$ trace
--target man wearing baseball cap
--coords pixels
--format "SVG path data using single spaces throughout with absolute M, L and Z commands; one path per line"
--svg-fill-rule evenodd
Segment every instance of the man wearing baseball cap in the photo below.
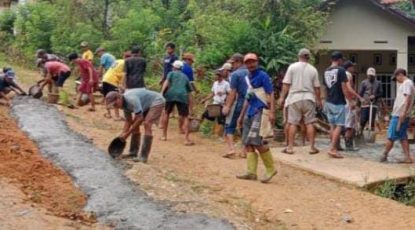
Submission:
M 176 107 L 181 120 L 183 120 L 182 128 L 178 127 L 185 132 L 185 144 L 187 147 L 195 144 L 190 140 L 189 123 L 189 117 L 190 113 L 189 108 L 189 102 L 191 101 L 192 93 L 191 95 L 192 89 L 190 83 L 186 75 L 181 71 L 183 66 L 183 62 L 178 60 L 173 63 L 173 71 L 168 74 L 166 79 L 163 84 L 161 92 L 165 98 L 166 102 L 165 111 L 163 115 L 162 120 L 163 135 L 162 140 L 165 141 L 167 140 L 167 133 L 170 114 L 173 112 L 174 107 Z M 182 124 L 179 122 L 179 126 Z
M 399 84 L 396 97 L 393 108 L 391 121 L 390 121 L 387 134 L 388 139 L 386 143 L 385 150 L 381 159 L 381 162 L 386 162 L 388 159 L 388 155 L 390 151 L 393 147 L 395 141 L 400 140 L 402 148 L 406 159 L 398 163 L 413 163 L 413 161 L 410 152 L 407 134 L 407 130 L 409 126 L 409 122 L 412 112 L 414 101 L 415 92 L 414 85 L 413 81 L 408 78 L 406 70 L 399 67 L 395 72 L 393 76 L 392 80 L 397 81 Z
M 325 102 L 324 110 L 327 116 L 329 123 L 331 127 L 330 132 L 330 137 L 331 141 L 330 145 L 330 149 L 328 153 L 331 157 L 339 159 L 344 157 L 337 152 L 338 144 L 340 140 L 340 136 L 342 129 L 345 125 L 346 111 L 346 96 L 348 99 L 352 99 L 351 93 L 349 92 L 347 84 L 348 82 L 346 71 L 341 65 L 343 64 L 344 60 L 343 56 L 341 52 L 336 51 L 331 54 L 331 66 L 325 71 L 324 76 L 324 84 L 326 87 L 327 93 L 326 104 Z
M 289 66 L 283 81 L 283 91 L 278 103 L 284 108 L 284 100 L 286 101 L 285 106 L 288 106 L 288 122 L 289 126 L 288 131 L 288 146 L 283 152 L 289 154 L 293 154 L 294 141 L 297 128 L 300 124 L 301 121 L 304 121 L 311 146 L 309 153 L 312 154 L 316 154 L 320 152 L 315 146 L 315 129 L 313 124 L 316 122 L 316 109 L 317 107 L 321 108 L 322 104 L 320 93 L 320 84 L 318 76 L 318 72 L 315 67 L 308 63 L 311 57 L 311 52 L 307 49 L 301 49 L 298 54 L 298 59 L 299 61 Z
M 245 57 L 241 54 L 235 53 L 229 61 L 231 63 L 233 71 L 230 75 L 230 85 L 231 91 L 229 94 L 223 107 L 223 113 L 226 117 L 225 132 L 225 140 L 228 145 L 229 151 L 222 156 L 226 158 L 231 158 L 235 156 L 236 152 L 234 142 L 234 136 L 236 132 L 237 126 L 237 121 L 240 115 L 245 99 L 247 88 L 245 78 L 249 73 L 243 61 Z
M 82 52 L 82 59 L 84 59 L 90 61 L 92 64 L 94 56 L 94 55 L 89 46 L 88 42 L 84 41 L 83 42 L 82 41 L 80 45 Z
M 369 124 L 371 129 L 374 129 L 375 125 L 376 116 L 378 108 L 379 101 L 383 94 L 382 83 L 376 79 L 376 71 L 373 67 L 369 67 L 367 71 L 367 79 L 361 82 L 359 90 L 359 95 L 365 99 L 361 105 L 360 128 L 360 132 L 362 133 L 366 125 L 369 121 L 370 117 L 370 103 L 372 103 L 372 124 Z
M 272 155 L 268 146 L 264 141 L 268 131 L 273 127 L 275 120 L 274 95 L 274 91 L 271 79 L 267 73 L 258 67 L 258 58 L 256 54 L 249 53 L 244 56 L 244 63 L 250 73 L 245 78 L 248 88 L 244 105 L 238 122 L 241 127 L 243 124 L 243 131 L 242 140 L 247 152 L 247 173 L 237 176 L 238 179 L 249 180 L 256 180 L 257 176 L 258 154 L 264 163 L 266 174 L 261 180 L 262 183 L 268 183 L 277 174 Z

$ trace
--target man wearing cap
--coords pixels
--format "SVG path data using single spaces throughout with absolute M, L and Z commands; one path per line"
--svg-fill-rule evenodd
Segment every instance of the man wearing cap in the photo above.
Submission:
M 68 56 L 69 60 L 78 66 L 80 75 L 81 77 L 81 83 L 78 89 L 80 93 L 78 95 L 77 104 L 80 106 L 84 104 L 82 101 L 82 95 L 84 94 L 88 95 L 90 102 L 91 106 L 92 107 L 88 110 L 92 112 L 95 111 L 95 100 L 93 94 L 96 89 L 98 86 L 98 74 L 93 67 L 91 62 L 88 61 L 80 58 L 77 53 L 73 53 Z
M 372 102 L 372 124 L 369 124 L 371 129 L 374 129 L 379 100 L 383 96 L 383 92 L 382 85 L 380 81 L 376 80 L 376 70 L 370 66 L 367 71 L 367 79 L 361 82 L 359 91 L 359 95 L 364 98 L 364 102 L 361 105 L 360 128 L 360 132 L 362 133 L 364 129 L 370 118 L 370 105 Z
M 82 59 L 84 59 L 90 61 L 92 64 L 94 56 L 94 55 L 89 46 L 88 42 L 84 41 L 83 42 L 82 41 L 80 45 L 82 52 Z
M 326 88 L 327 92 L 327 96 L 325 105 L 324 110 L 327 116 L 329 123 L 331 127 L 330 132 L 330 137 L 331 141 L 330 145 L 330 149 L 328 153 L 331 157 L 339 159 L 344 157 L 338 153 L 337 147 L 340 140 L 340 136 L 342 129 L 345 125 L 346 111 L 346 96 L 348 99 L 352 99 L 352 97 L 348 90 L 347 82 L 348 82 L 346 71 L 341 65 L 343 64 L 343 56 L 341 52 L 336 51 L 331 54 L 331 66 L 325 71 L 324 76 L 324 84 Z
M 247 173 L 237 176 L 238 179 L 249 180 L 256 180 L 257 176 L 258 154 L 261 158 L 266 170 L 265 176 L 261 180 L 262 183 L 268 183 L 277 174 L 277 170 L 275 168 L 273 158 L 269 148 L 264 142 L 263 138 L 267 136 L 272 129 L 274 122 L 275 124 L 274 92 L 271 78 L 269 77 L 267 73 L 258 68 L 258 58 L 256 54 L 250 53 L 245 55 L 244 59 L 244 63 L 250 73 L 245 78 L 248 88 L 244 105 L 240 116 L 238 120 L 239 125 L 243 125 L 243 133 L 242 140 L 247 152 Z
M 392 80 L 397 81 L 399 84 L 396 97 L 393 108 L 391 121 L 390 121 L 387 134 L 388 139 L 386 143 L 385 150 L 381 159 L 381 162 L 386 162 L 388 159 L 388 155 L 393 147 L 395 141 L 400 140 L 402 148 L 406 159 L 398 163 L 413 163 L 413 161 L 410 152 L 407 134 L 410 119 L 412 112 L 414 101 L 415 91 L 414 87 L 414 83 L 407 77 L 407 73 L 405 69 L 398 68 L 395 72 L 393 76 Z
M 320 152 L 315 146 L 315 129 L 313 123 L 316 123 L 316 107 L 322 108 L 322 103 L 320 95 L 320 83 L 318 77 L 318 72 L 315 67 L 308 63 L 311 57 L 311 52 L 307 49 L 301 49 L 298 55 L 299 61 L 289 66 L 283 81 L 283 89 L 282 94 L 279 100 L 279 105 L 283 107 L 284 99 L 288 110 L 288 122 L 289 126 L 288 135 L 288 145 L 284 152 L 288 154 L 293 154 L 294 141 L 297 128 L 302 120 L 306 126 L 307 135 L 311 145 L 309 152 L 311 154 L 316 154 Z
M 169 73 L 163 85 L 161 92 L 164 96 L 166 100 L 165 112 L 164 112 L 162 121 L 163 121 L 162 128 L 163 126 L 163 135 L 162 140 L 165 141 L 167 140 L 167 134 L 169 119 L 170 115 L 176 106 L 180 117 L 183 121 L 183 125 L 178 128 L 184 130 L 185 138 L 185 144 L 187 147 L 195 144 L 190 140 L 189 123 L 189 117 L 190 113 L 189 108 L 189 103 L 191 100 L 192 93 L 191 95 L 192 89 L 190 83 L 187 77 L 183 74 L 181 70 L 183 66 L 183 61 L 175 61 L 173 64 L 173 71 Z
M 347 85 L 348 91 L 352 94 L 353 98 L 352 100 L 346 99 L 346 108 L 345 131 L 345 139 L 346 151 L 358 151 L 359 149 L 354 147 L 354 137 L 356 129 L 356 121 L 357 117 L 356 112 L 356 99 L 359 99 L 359 101 L 365 101 L 354 89 L 354 83 L 353 74 L 355 71 L 355 63 L 350 61 L 346 61 L 343 65 L 343 67 L 346 71 L 347 78 L 348 80 Z
M 134 46 L 131 51 L 131 57 L 130 57 L 125 60 L 125 65 L 124 69 L 125 73 L 124 84 L 125 89 L 142 88 L 146 87 L 145 86 L 144 76 L 146 69 L 146 64 L 147 66 L 145 59 L 140 56 L 141 50 L 138 46 Z
M 125 158 L 133 158 L 134 161 L 146 163 L 150 153 L 153 141 L 152 124 L 158 124 L 164 107 L 165 101 L 162 95 L 156 92 L 148 90 L 144 88 L 137 88 L 126 91 L 123 95 L 115 91 L 108 93 L 105 99 L 107 107 L 109 109 L 114 108 L 123 109 L 125 117 L 126 118 L 122 134 L 119 136 L 125 141 L 131 134 L 131 138 L 129 154 L 123 157 Z M 144 123 L 144 135 L 141 146 L 141 142 L 140 125 Z M 138 158 L 138 152 L 141 147 L 140 155 Z
M 160 81 L 160 85 L 163 85 L 164 82 L 167 77 L 168 74 L 173 70 L 173 66 L 172 66 L 175 61 L 179 59 L 178 58 L 175 53 L 175 49 L 176 47 L 174 43 L 170 42 L 165 45 L 166 53 L 166 55 L 163 60 L 163 75 L 161 80 Z
M 0 77 L 0 98 L 4 99 L 6 105 L 10 105 L 10 101 L 8 97 L 6 96 L 10 91 L 14 91 L 16 94 L 21 95 L 26 95 L 26 93 L 15 81 L 15 75 L 14 71 L 10 68 L 3 68 L 3 71 L 4 75 Z
M 230 83 L 231 91 L 226 100 L 226 102 L 223 108 L 223 113 L 226 117 L 225 132 L 225 139 L 228 145 L 229 152 L 222 156 L 226 158 L 231 158 L 235 156 L 236 152 L 234 142 L 234 136 L 236 132 L 237 124 L 238 119 L 241 113 L 244 102 L 247 89 L 247 84 L 245 78 L 249 73 L 243 61 L 244 57 L 242 54 L 236 53 L 231 57 L 230 62 L 231 62 L 233 71 L 230 76 Z
M 100 59 L 100 65 L 98 71 L 98 76 L 101 78 L 105 72 L 106 71 L 113 65 L 116 59 L 115 58 L 113 55 L 105 51 L 106 50 L 102 47 L 98 47 L 100 48 L 97 48 L 96 52 L 95 52 Z

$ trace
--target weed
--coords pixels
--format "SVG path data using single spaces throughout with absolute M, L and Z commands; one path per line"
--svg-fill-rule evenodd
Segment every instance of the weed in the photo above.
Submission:
M 382 185 L 376 189 L 375 194 L 379 196 L 397 201 L 406 205 L 409 205 L 414 206 L 415 204 L 415 178 L 411 178 L 406 184 L 398 183 L 395 181 L 387 181 Z

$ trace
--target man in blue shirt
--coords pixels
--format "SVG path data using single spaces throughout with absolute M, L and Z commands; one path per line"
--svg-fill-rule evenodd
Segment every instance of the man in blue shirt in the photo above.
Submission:
M 231 91 L 226 100 L 226 102 L 223 108 L 223 114 L 228 117 L 226 118 L 225 131 L 225 139 L 228 145 L 229 152 L 223 155 L 223 157 L 228 158 L 234 157 L 236 154 L 234 143 L 234 136 L 236 131 L 237 125 L 237 121 L 240 115 L 243 105 L 245 98 L 247 87 L 246 83 L 245 78 L 249 73 L 243 63 L 244 55 L 237 53 L 231 57 L 230 62 L 231 62 L 233 71 L 230 76 L 230 85 Z
M 107 52 L 105 52 L 105 49 L 101 47 L 97 48 L 96 52 L 95 52 L 100 59 L 100 65 L 98 71 L 100 79 L 106 71 L 113 66 L 113 65 L 115 61 L 116 60 L 114 56 Z
M 238 120 L 239 125 L 243 125 L 243 131 L 242 140 L 247 152 L 247 173 L 236 177 L 239 179 L 248 180 L 257 180 L 257 175 L 258 155 L 260 156 L 264 164 L 266 171 L 264 178 L 260 180 L 263 183 L 268 183 L 277 173 L 271 152 L 268 146 L 264 143 L 263 138 L 267 135 L 267 131 L 271 130 L 275 122 L 275 112 L 274 91 L 271 79 L 267 73 L 258 68 L 258 58 L 256 54 L 250 53 L 244 56 L 244 63 L 249 71 L 249 75 L 245 79 L 247 83 L 248 89 L 245 102 L 240 116 Z
M 166 49 L 166 55 L 163 60 L 163 74 L 162 78 L 160 82 L 160 85 L 164 85 L 163 84 L 167 77 L 168 73 L 169 73 L 173 70 L 173 66 L 172 66 L 175 61 L 179 59 L 178 58 L 175 53 L 175 47 L 176 47 L 174 43 L 168 42 L 165 47 Z

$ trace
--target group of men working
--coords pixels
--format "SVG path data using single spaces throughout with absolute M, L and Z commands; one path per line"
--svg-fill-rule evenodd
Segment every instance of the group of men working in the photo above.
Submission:
M 334 158 L 344 158 L 338 151 L 343 149 L 340 146 L 340 137 L 343 133 L 345 137 L 346 151 L 356 151 L 353 140 L 356 134 L 362 134 L 366 125 L 370 120 L 369 129 L 374 129 L 378 105 L 383 94 L 381 83 L 376 80 L 376 72 L 374 68 L 368 68 L 367 73 L 368 78 L 361 82 L 358 93 L 354 89 L 354 80 L 353 76 L 355 64 L 350 61 L 345 61 L 342 53 L 336 51 L 331 54 L 331 66 L 324 71 L 323 80 L 326 91 L 326 100 L 323 107 L 322 102 L 317 69 L 308 63 L 312 55 L 308 49 L 301 49 L 298 55 L 299 61 L 289 66 L 283 81 L 283 90 L 278 103 L 286 112 L 286 127 L 288 140 L 287 147 L 283 152 L 289 154 L 293 154 L 294 141 L 297 128 L 302 122 L 306 127 L 307 136 L 310 143 L 310 154 L 316 154 L 320 152 L 315 146 L 315 129 L 313 124 L 316 120 L 316 110 L 323 109 L 330 125 L 330 148 L 327 154 Z M 414 92 L 414 83 L 408 78 L 405 70 L 398 68 L 391 79 L 398 82 L 397 96 L 395 100 L 388 131 L 386 148 L 381 161 L 385 162 L 395 141 L 400 140 L 406 158 L 401 163 L 412 163 L 412 158 L 409 151 L 407 132 L 410 116 L 412 112 Z M 360 128 L 357 127 L 357 107 L 360 103 Z

